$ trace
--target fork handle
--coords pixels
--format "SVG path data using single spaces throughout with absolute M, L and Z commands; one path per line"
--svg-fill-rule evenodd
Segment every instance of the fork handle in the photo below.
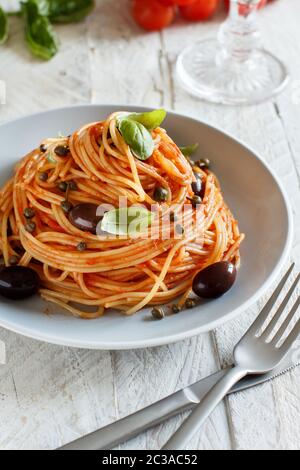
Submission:
M 238 366 L 234 366 L 211 390 L 183 423 L 166 444 L 163 448 L 163 450 L 183 450 L 195 434 L 221 401 L 222 401 L 232 387 L 248 374 L 248 371 Z

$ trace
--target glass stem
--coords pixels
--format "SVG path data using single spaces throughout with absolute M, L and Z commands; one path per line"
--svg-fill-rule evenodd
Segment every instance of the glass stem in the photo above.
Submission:
M 224 66 L 224 62 L 234 65 L 250 62 L 261 43 L 261 36 L 257 24 L 257 13 L 259 2 L 259 0 L 231 0 L 230 5 L 230 12 L 227 20 L 224 22 L 219 31 L 218 39 L 220 46 L 220 50 L 217 59 L 217 63 Z

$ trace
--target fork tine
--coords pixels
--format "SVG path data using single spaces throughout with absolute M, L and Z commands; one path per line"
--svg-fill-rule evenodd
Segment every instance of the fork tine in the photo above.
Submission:
M 283 337 L 288 328 L 298 309 L 300 305 L 300 296 L 299 296 L 288 316 L 277 333 L 274 337 L 272 341 L 273 344 L 277 345 Z
M 300 319 L 299 319 L 294 327 L 292 331 L 283 344 L 279 349 L 279 350 L 283 355 L 287 354 L 290 349 L 291 349 L 293 345 L 297 340 L 300 334 Z
M 275 328 L 282 315 L 285 310 L 286 307 L 294 292 L 295 291 L 300 279 L 300 273 L 299 273 L 295 281 L 289 290 L 287 294 L 278 309 L 276 313 L 266 328 L 262 335 L 263 338 L 268 338 L 269 336 Z
M 268 317 L 275 303 L 279 297 L 287 281 L 295 266 L 294 262 L 278 285 L 276 289 L 271 297 L 265 306 L 256 320 L 250 328 L 248 332 L 248 333 L 256 335 L 257 333 L 264 324 Z

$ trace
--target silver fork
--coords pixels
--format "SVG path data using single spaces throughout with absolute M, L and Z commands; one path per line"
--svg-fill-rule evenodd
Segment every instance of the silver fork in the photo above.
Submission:
M 297 299 L 287 317 L 277 331 L 280 321 L 291 297 L 295 291 L 300 279 L 300 273 L 297 277 L 272 319 L 267 323 L 271 312 L 294 268 L 296 264 L 293 264 L 281 281 L 270 299 L 256 320 L 236 347 L 234 353 L 235 365 L 229 372 L 206 396 L 165 445 L 163 449 L 168 450 L 184 449 L 188 443 L 232 387 L 241 379 L 250 374 L 260 374 L 269 372 L 275 368 L 284 358 L 300 334 L 300 320 L 298 320 L 287 336 L 288 330 L 295 316 L 300 304 L 300 295 Z

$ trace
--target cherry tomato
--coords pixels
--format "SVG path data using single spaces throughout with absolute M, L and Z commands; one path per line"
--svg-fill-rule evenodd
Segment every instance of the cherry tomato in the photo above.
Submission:
M 179 7 L 180 12 L 183 18 L 189 21 L 193 21 L 206 20 L 210 18 L 215 12 L 219 4 L 219 0 L 196 0 L 192 3 L 184 6 Z
M 158 1 L 164 5 L 169 6 L 182 6 L 190 4 L 195 2 L 195 0 L 160 0 Z
M 170 6 L 163 5 L 159 0 L 134 0 L 132 13 L 135 20 L 141 27 L 149 31 L 158 31 L 169 25 L 173 20 L 175 15 L 175 11 L 174 7 Z

